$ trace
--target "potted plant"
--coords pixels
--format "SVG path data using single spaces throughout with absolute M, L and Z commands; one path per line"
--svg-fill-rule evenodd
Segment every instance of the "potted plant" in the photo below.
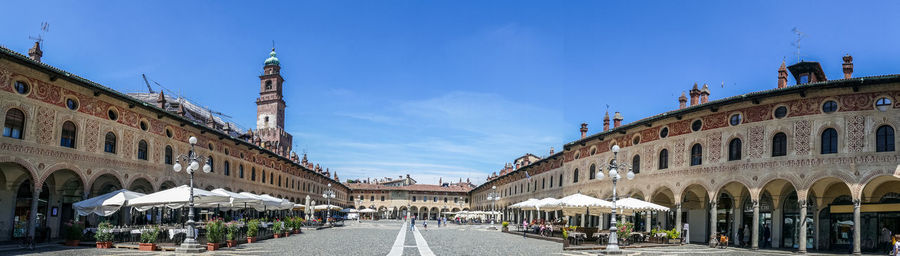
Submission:
M 294 230 L 295 234 L 303 233 L 302 232 L 302 228 L 304 220 L 304 219 L 300 217 L 296 217 L 294 224 Z
M 247 242 L 250 243 L 256 242 L 260 223 L 259 220 L 254 219 L 247 222 Z
M 156 227 L 151 227 L 151 228 L 143 230 L 140 237 L 139 250 L 142 251 L 155 251 L 157 248 L 156 242 L 160 230 Z
M 223 239 L 225 229 L 222 220 L 214 220 L 207 223 L 206 227 L 207 235 L 207 251 L 214 251 L 218 249 Z
M 280 238 L 284 229 L 283 227 L 283 223 L 280 221 L 276 220 L 273 224 L 272 226 L 274 234 L 274 238 Z
M 666 232 L 668 236 L 668 243 L 673 243 L 677 244 L 680 243 L 680 232 L 676 230 L 678 229 L 673 228 L 672 230 L 666 231 Z
M 233 247 L 237 245 L 237 243 L 236 239 L 238 235 L 239 230 L 236 224 L 236 223 L 231 222 L 227 224 L 226 229 L 226 243 L 227 247 Z
M 623 223 L 617 223 L 617 234 L 619 241 L 620 239 L 620 244 L 625 245 L 626 245 L 628 240 L 629 236 L 633 230 L 634 224 L 629 222 L 625 222 Z
M 68 221 L 65 225 L 65 246 L 78 246 L 80 242 L 81 238 L 83 234 L 84 226 L 79 222 L 72 221 Z
M 500 224 L 502 225 L 502 230 L 503 232 L 507 232 L 509 231 L 508 227 L 509 223 L 508 221 L 504 221 Z
M 112 226 L 108 221 L 104 221 L 99 224 L 96 232 L 94 236 L 96 240 L 96 247 L 99 249 L 107 249 L 112 247 L 112 243 L 113 235 L 111 230 Z

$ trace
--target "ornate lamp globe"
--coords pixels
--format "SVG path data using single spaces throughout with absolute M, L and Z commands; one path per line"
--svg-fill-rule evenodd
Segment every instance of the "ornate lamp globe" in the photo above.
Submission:
M 192 135 L 189 139 L 189 143 L 192 145 L 196 145 L 197 141 L 197 138 L 193 136 Z

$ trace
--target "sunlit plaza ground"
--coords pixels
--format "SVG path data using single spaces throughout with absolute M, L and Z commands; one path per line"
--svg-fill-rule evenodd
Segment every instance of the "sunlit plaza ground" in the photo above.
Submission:
M 599 255 L 602 251 L 592 250 L 577 251 L 573 250 L 564 250 L 560 243 L 530 238 L 489 229 L 489 225 L 451 225 L 438 228 L 431 221 L 428 229 L 422 228 L 420 223 L 417 231 L 409 231 L 402 221 L 381 220 L 358 223 L 354 221 L 347 221 L 344 227 L 319 230 L 308 229 L 302 234 L 276 239 L 269 239 L 250 244 L 242 244 L 235 248 L 224 248 L 217 251 L 203 253 L 207 255 L 352 255 L 356 256 L 373 255 L 572 255 Z M 657 248 L 625 249 L 625 255 L 783 255 L 795 254 L 790 251 L 767 250 L 753 251 L 739 248 L 717 249 L 702 245 L 688 245 Z M 98 249 L 87 247 L 67 247 L 60 245 L 43 245 L 34 251 L 14 250 L 0 251 L 0 255 L 175 255 L 172 251 L 160 252 L 143 252 L 132 249 Z M 810 255 L 842 255 L 837 253 L 829 254 L 810 253 Z

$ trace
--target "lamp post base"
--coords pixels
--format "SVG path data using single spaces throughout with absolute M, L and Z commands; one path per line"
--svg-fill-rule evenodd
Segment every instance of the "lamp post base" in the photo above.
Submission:
M 183 242 L 180 247 L 176 248 L 175 253 L 178 254 L 193 254 L 202 253 L 206 251 L 206 250 L 205 246 L 201 246 L 196 240 L 192 239 L 188 239 Z

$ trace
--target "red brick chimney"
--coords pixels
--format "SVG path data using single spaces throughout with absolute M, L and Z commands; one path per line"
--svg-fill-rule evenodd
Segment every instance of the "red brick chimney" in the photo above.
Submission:
M 687 99 L 686 95 L 685 97 L 685 92 L 682 92 L 682 95 L 678 98 L 679 104 L 679 109 L 682 109 L 686 107 Z
M 704 85 L 701 90 L 700 93 L 701 96 L 700 101 L 701 104 L 707 103 L 709 99 L 710 91 L 708 85 L 709 84 L 704 84 Z
M 41 49 L 40 48 L 40 42 L 36 41 L 34 45 L 30 50 L 29 48 L 28 54 L 31 59 L 38 62 L 41 62 L 41 58 L 43 53 Z
M 604 117 L 603 122 L 603 131 L 608 131 L 609 129 L 609 125 L 610 119 L 608 114 L 608 110 L 607 110 Z
M 165 104 L 166 106 L 166 102 L 165 97 L 163 91 L 160 91 L 158 98 L 156 102 L 157 103 L 157 107 L 164 110 L 166 109 Z
M 614 128 L 616 128 L 620 127 L 623 119 L 622 115 L 618 112 L 615 112 L 613 119 L 614 123 Z
M 586 137 L 586 133 L 588 132 L 587 124 L 586 123 L 582 123 L 580 128 L 581 136 L 582 139 Z
M 843 62 L 842 66 L 843 68 L 844 78 L 847 79 L 852 77 L 853 69 L 853 62 L 852 64 L 853 57 L 848 54 L 843 57 L 842 56 Z
M 698 88 L 697 84 L 696 83 L 692 86 L 694 87 L 689 91 L 690 99 L 690 106 L 693 106 L 698 104 L 699 102 L 700 91 Z
M 787 85 L 787 78 L 788 74 L 786 68 L 784 60 L 778 70 L 778 81 L 777 88 L 785 88 Z

